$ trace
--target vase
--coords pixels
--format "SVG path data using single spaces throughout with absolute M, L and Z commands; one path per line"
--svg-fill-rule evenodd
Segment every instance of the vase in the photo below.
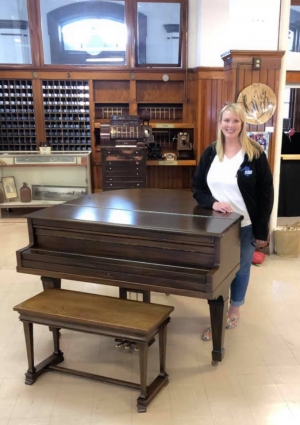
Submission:
M 24 182 L 22 187 L 20 189 L 20 196 L 21 202 L 31 202 L 31 190 L 28 186 L 26 182 Z

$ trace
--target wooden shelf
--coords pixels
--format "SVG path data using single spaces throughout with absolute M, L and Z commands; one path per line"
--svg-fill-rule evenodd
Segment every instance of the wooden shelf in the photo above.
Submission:
M 150 120 L 150 124 L 153 129 L 162 129 L 166 128 L 173 129 L 194 129 L 195 125 L 192 123 L 184 123 L 178 122 L 174 123 L 158 122 L 151 122 Z M 101 123 L 109 123 L 109 120 L 101 120 L 101 122 L 98 121 L 94 123 L 94 128 L 99 128 L 101 127 Z
M 1 217 L 1 209 L 5 209 L 26 208 L 44 208 L 63 203 L 65 201 L 52 201 L 38 200 L 34 200 L 30 202 L 22 202 L 18 200 L 17 201 L 5 202 L 0 204 L 0 219 Z
M 300 160 L 300 154 L 287 154 L 285 155 L 286 154 L 282 155 L 281 154 L 281 158 L 284 160 Z
M 177 160 L 173 161 L 161 160 L 149 160 L 146 162 L 147 166 L 196 166 L 196 160 Z
M 192 129 L 196 126 L 192 123 L 183 123 L 181 122 L 171 123 L 152 121 L 150 121 L 150 124 L 152 128 L 159 129 L 167 128 L 184 129 L 188 129 L 188 128 Z

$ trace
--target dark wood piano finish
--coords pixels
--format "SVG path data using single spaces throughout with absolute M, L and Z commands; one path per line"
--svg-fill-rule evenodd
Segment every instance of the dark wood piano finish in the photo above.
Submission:
M 189 191 L 156 189 L 126 189 L 99 193 L 85 196 L 78 199 L 32 213 L 27 216 L 30 242 L 28 246 L 17 251 L 17 271 L 42 276 L 44 288 L 60 286 L 61 279 L 77 280 L 117 286 L 131 290 L 153 291 L 207 299 L 209 304 L 213 334 L 213 348 L 212 357 L 214 362 L 221 361 L 224 355 L 223 342 L 230 284 L 239 266 L 240 251 L 239 240 L 241 216 L 235 213 L 223 214 L 199 208 Z

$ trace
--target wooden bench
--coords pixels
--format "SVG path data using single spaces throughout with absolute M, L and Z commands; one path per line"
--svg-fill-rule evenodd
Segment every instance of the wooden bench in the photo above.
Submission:
M 57 371 L 107 382 L 140 390 L 140 394 L 137 400 L 137 412 L 146 412 L 146 407 L 162 387 L 168 384 L 168 375 L 165 368 L 166 362 L 166 347 L 167 325 L 170 320 L 169 316 L 175 307 L 128 300 L 60 289 L 48 289 L 14 307 L 15 311 L 19 312 L 20 319 L 23 323 L 28 361 L 28 369 L 25 375 L 25 383 L 29 385 L 33 384 L 41 374 L 48 370 Z M 136 343 L 139 350 L 140 376 L 140 384 L 130 382 L 70 369 L 57 365 L 64 360 L 59 344 L 59 328 L 125 339 Z M 33 323 L 49 326 L 53 332 L 54 353 L 36 366 L 34 366 Z M 151 384 L 147 387 L 147 372 L 148 344 L 157 333 L 159 337 L 159 352 L 160 370 L 158 375 Z

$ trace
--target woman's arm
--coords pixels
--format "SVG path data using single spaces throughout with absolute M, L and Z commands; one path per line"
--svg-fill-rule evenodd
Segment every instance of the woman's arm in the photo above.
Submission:
M 193 177 L 193 196 L 201 207 L 211 209 L 213 208 L 213 204 L 218 201 L 213 197 L 207 184 L 207 174 L 210 167 L 212 161 L 212 157 L 214 154 L 213 148 L 210 146 L 206 148 L 201 157 Z

